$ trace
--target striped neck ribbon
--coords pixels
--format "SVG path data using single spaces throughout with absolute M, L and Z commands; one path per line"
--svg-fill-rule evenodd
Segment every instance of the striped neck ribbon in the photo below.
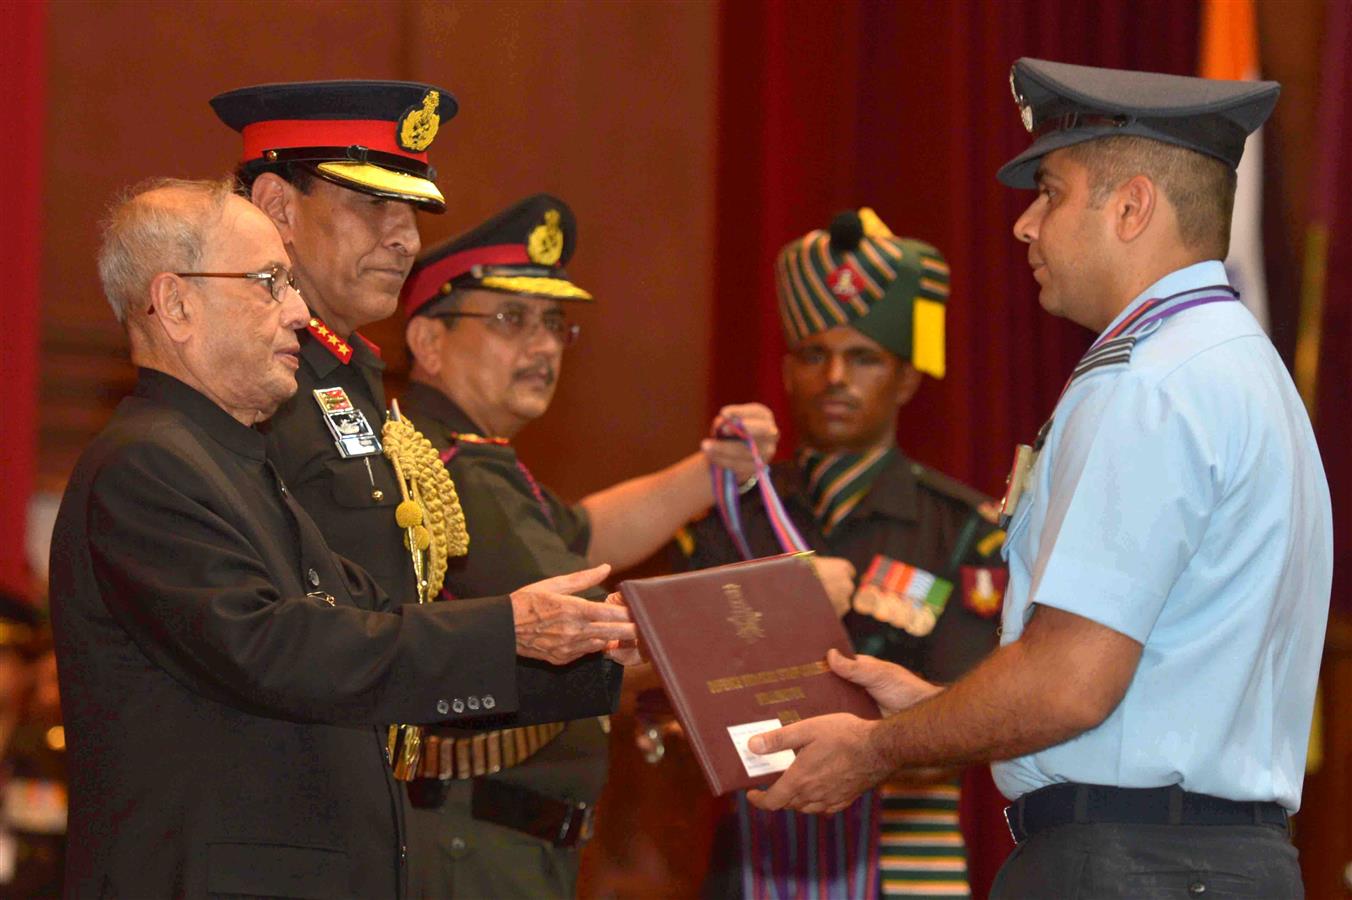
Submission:
M 896 452 L 893 446 L 885 446 L 863 453 L 832 452 L 826 453 L 809 449 L 803 451 L 800 461 L 807 483 L 807 492 L 813 507 L 815 516 L 824 533 L 828 535 L 860 503 L 878 476 L 894 458 Z
M 1238 301 L 1240 295 L 1230 285 L 1212 285 L 1183 292 L 1166 297 L 1147 299 L 1121 321 L 1098 337 L 1075 367 L 1058 397 L 1057 405 L 1074 383 L 1096 368 L 1129 362 L 1135 342 L 1152 333 L 1167 319 L 1188 309 L 1212 303 Z M 1054 411 L 1039 431 L 1032 450 L 1039 451 L 1044 444 L 1054 421 Z
M 744 792 L 738 792 L 736 801 L 741 842 L 743 894 L 749 900 L 874 900 L 878 895 L 878 846 L 880 797 L 873 791 L 866 792 L 844 811 L 831 816 L 806 815 L 786 810 L 767 812 L 751 807 Z M 755 461 L 755 475 L 775 537 L 783 553 L 810 549 L 790 519 L 771 481 L 769 469 L 741 420 L 730 418 L 712 433 L 715 439 L 735 439 L 747 445 Z M 715 503 L 726 529 L 744 560 L 754 558 L 740 517 L 740 491 L 733 471 L 711 465 Z
M 768 466 L 761 457 L 758 448 L 740 419 L 730 418 L 722 423 L 711 435 L 715 438 L 741 441 L 750 449 L 755 465 L 755 480 L 760 490 L 773 532 L 782 552 L 802 552 L 810 549 L 790 519 L 772 483 Z M 744 559 L 755 559 L 747 539 L 741 517 L 739 499 L 740 490 L 735 475 L 731 470 L 711 464 L 710 468 L 716 507 L 728 533 Z

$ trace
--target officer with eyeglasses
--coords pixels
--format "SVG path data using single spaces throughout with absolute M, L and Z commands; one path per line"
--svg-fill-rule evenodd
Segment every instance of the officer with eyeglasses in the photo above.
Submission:
M 603 560 L 620 569 L 637 563 L 661 547 L 679 527 L 707 510 L 714 501 L 708 467 L 711 460 L 749 478 L 754 466 L 746 447 L 716 440 L 665 469 L 610 487 L 569 506 L 535 479 L 510 444 L 523 427 L 546 413 L 560 377 L 564 351 L 579 336 L 579 327 L 568 320 L 565 308 L 592 301 L 592 295 L 571 280 L 565 269 L 577 245 L 577 224 L 571 209 L 557 197 L 541 193 L 518 202 L 467 233 L 426 252 L 415 265 L 403 292 L 412 374 L 402 405 L 440 452 L 454 479 L 471 535 L 468 555 L 451 562 L 445 588 L 451 597 L 491 594 Z M 439 728 L 433 737 L 441 746 L 412 788 L 410 886 L 414 896 L 573 897 L 581 847 L 590 836 L 592 811 L 607 777 L 607 724 L 594 717 L 580 719 L 559 708 L 559 723 L 527 757 L 494 752 L 507 738 Z M 721 416 L 739 416 L 768 460 L 778 437 L 770 410 L 755 404 L 724 408 Z M 474 765 L 473 740 L 486 740 L 485 766 Z
M 330 547 L 365 569 L 392 598 L 407 604 L 437 595 L 434 573 L 445 561 L 456 518 L 428 516 L 420 526 L 439 533 L 424 552 L 405 543 L 418 533 L 399 518 L 407 487 L 389 456 L 407 452 L 399 471 L 431 475 L 441 464 L 425 443 L 395 441 L 388 432 L 381 351 L 357 330 L 396 313 L 400 289 L 420 248 L 416 211 L 440 213 L 446 208 L 427 151 L 459 106 L 449 91 L 435 85 L 393 81 L 326 81 L 257 85 L 220 94 L 210 104 L 223 122 L 240 133 L 243 148 L 236 175 L 239 188 L 277 227 L 310 314 L 300 338 L 297 394 L 278 409 L 268 428 L 268 457 L 291 493 L 315 520 Z M 620 668 L 603 655 L 604 641 L 569 668 L 550 664 L 574 661 L 553 651 L 585 639 L 612 610 L 574 596 L 537 605 L 525 594 L 512 595 L 509 616 L 497 614 L 500 595 L 458 594 L 457 620 L 466 635 L 477 635 L 484 649 L 484 679 L 508 688 L 448 696 L 437 711 L 441 721 L 470 722 L 497 709 L 516 708 L 522 728 L 546 718 L 608 714 L 619 695 Z M 387 754 L 397 777 L 408 778 L 420 760 L 401 752 L 416 743 L 403 737 Z M 488 648 L 514 640 L 518 656 L 502 672 Z M 593 585 L 600 577 L 594 571 L 575 583 Z M 394 852 L 402 867 L 408 854 L 402 843 Z M 453 493 L 435 498 L 454 511 Z M 416 568 L 423 552 L 428 553 L 424 569 Z M 398 812 L 400 790 L 390 799 Z M 544 661 L 528 667 L 526 657 Z

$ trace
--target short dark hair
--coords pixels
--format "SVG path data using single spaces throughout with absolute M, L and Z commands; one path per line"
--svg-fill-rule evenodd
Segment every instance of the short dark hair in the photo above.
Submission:
M 1111 192 L 1136 175 L 1145 175 L 1161 189 L 1176 211 L 1181 239 L 1186 246 L 1205 252 L 1209 257 L 1223 259 L 1228 255 L 1231 222 L 1237 179 L 1235 171 L 1225 162 L 1182 147 L 1135 135 L 1107 136 L 1066 147 L 1067 155 L 1089 170 L 1091 205 L 1101 206 Z

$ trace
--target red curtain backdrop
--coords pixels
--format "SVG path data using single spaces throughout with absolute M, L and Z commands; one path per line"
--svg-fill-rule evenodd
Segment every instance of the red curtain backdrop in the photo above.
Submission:
M 5 280 L 4 314 L 6 327 L 5 351 L 0 356 L 4 437 L 0 441 L 0 565 L 0 586 L 26 596 L 30 579 L 24 556 L 27 503 L 34 485 L 37 438 L 36 398 L 38 391 L 39 282 L 41 251 L 42 156 L 45 91 L 45 3 L 20 0 L 0 0 L 0 78 L 0 121 L 6 122 L 9 166 L 4 213 L 0 218 L 0 268 Z
M 1352 539 L 1352 466 L 1345 448 L 1352 431 L 1352 393 L 1340 348 L 1352 347 L 1352 209 L 1347 200 L 1352 180 L 1352 64 L 1352 7 L 1340 0 L 1328 3 L 1324 42 L 1315 173 L 1311 238 L 1323 246 L 1323 252 L 1306 259 L 1316 269 L 1322 266 L 1322 283 L 1308 284 L 1306 290 L 1322 301 L 1322 323 L 1315 409 L 1315 423 L 1333 502 L 1335 542 L 1335 572 L 1346 575 Z M 1352 615 L 1352 592 L 1345 577 L 1335 578 L 1332 604 L 1334 611 Z M 1318 327 L 1318 322 L 1303 322 L 1299 341 L 1306 341 L 1309 327 Z
M 775 306 L 772 264 L 779 247 L 846 208 L 871 205 L 895 233 L 927 239 L 943 250 L 954 270 L 948 313 L 948 378 L 927 384 L 903 414 L 901 444 L 911 455 L 994 494 L 1001 488 L 1015 442 L 1029 440 L 1050 411 L 1066 377 L 1092 335 L 1039 309 L 1023 246 L 1011 236 L 1011 226 L 1033 194 L 1006 189 L 994 180 L 997 167 L 1029 144 L 1009 92 L 1008 67 L 1021 55 L 1075 63 L 1188 74 L 1196 72 L 1199 18 L 1196 0 L 988 0 L 914 0 L 844 3 L 743 0 L 721 5 L 720 131 L 712 407 L 749 398 L 768 402 L 787 426 L 779 363 L 784 349 Z M 1002 802 L 984 773 L 969 777 L 963 820 L 973 848 L 972 879 L 976 895 L 982 897 L 1011 844 L 998 814 Z

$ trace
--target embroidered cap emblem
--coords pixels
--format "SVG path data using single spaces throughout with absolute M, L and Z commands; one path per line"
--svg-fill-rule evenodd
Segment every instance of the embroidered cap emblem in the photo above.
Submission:
M 416 152 L 422 152 L 430 146 L 439 130 L 440 118 L 437 112 L 440 101 L 440 91 L 430 90 L 424 95 L 420 106 L 410 107 L 399 120 L 399 131 L 398 144 L 404 149 Z
M 527 251 L 530 260 L 540 265 L 551 266 L 556 265 L 562 254 L 564 243 L 564 235 L 560 224 L 561 218 L 558 210 L 552 209 L 545 212 L 543 223 L 532 230 L 528 236 Z

